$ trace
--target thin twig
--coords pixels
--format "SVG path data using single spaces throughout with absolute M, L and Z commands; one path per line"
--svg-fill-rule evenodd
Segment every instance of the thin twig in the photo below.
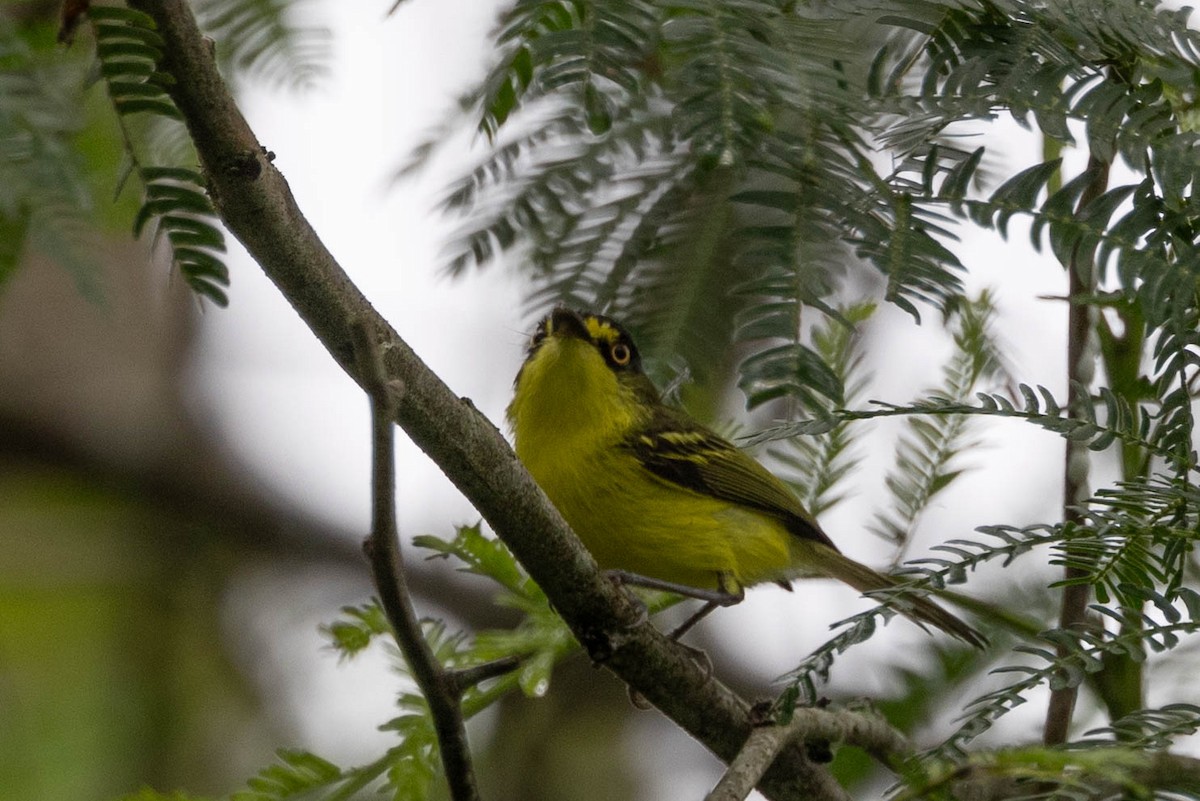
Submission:
M 448 678 L 459 695 L 468 689 L 489 679 L 498 677 L 511 672 L 520 665 L 520 658 L 516 656 L 508 656 L 475 666 L 447 671 Z
M 403 389 L 394 382 L 387 382 L 376 344 L 364 324 L 354 327 L 356 353 L 372 409 L 372 532 L 364 544 L 382 606 L 412 675 L 427 702 L 438 739 L 443 767 L 453 801 L 478 801 L 479 797 L 475 781 L 460 703 L 458 684 L 451 672 L 444 669 L 430 648 L 412 604 L 405 577 L 395 512 L 394 423 L 395 406 Z
M 834 710 L 815 708 L 803 708 L 794 711 L 792 720 L 786 726 L 770 725 L 755 728 L 740 751 L 718 783 L 706 797 L 705 801 L 741 801 L 747 797 L 783 748 L 791 744 L 820 740 L 845 743 L 859 747 L 889 766 L 911 753 L 911 747 L 904 736 L 878 716 L 847 710 Z
M 1088 389 L 1094 376 L 1096 357 L 1092 344 L 1094 306 L 1088 303 L 1071 301 L 1068 305 L 1068 410 L 1077 416 L 1088 404 Z M 1064 474 L 1063 520 L 1067 524 L 1083 522 L 1083 504 L 1088 496 L 1090 453 L 1086 442 L 1067 439 Z M 1049 746 L 1066 742 L 1078 692 L 1077 684 L 1051 690 L 1043 733 L 1043 742 Z M 1063 589 L 1059 628 L 1065 630 L 1085 624 L 1091 586 L 1077 580 L 1087 574 L 1082 568 L 1068 563 L 1064 578 L 1070 583 Z M 1069 284 L 1068 297 L 1075 301 L 1094 295 L 1096 282 L 1094 257 L 1090 251 L 1084 252 L 1077 247 L 1068 264 Z M 1087 169 L 1093 176 L 1080 196 L 1075 214 L 1081 214 L 1087 205 L 1104 193 L 1108 184 L 1109 164 L 1093 154 L 1089 158 Z M 1067 655 L 1066 645 L 1058 645 L 1058 655 L 1061 659 Z

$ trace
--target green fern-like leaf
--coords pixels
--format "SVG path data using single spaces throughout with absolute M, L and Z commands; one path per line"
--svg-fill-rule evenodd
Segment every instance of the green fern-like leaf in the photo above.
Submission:
M 785 468 L 784 476 L 790 479 L 806 509 L 818 517 L 841 501 L 843 496 L 836 494 L 840 484 L 859 461 L 854 453 L 851 426 L 848 422 L 842 422 L 812 436 L 796 437 L 786 441 L 786 447 L 775 447 L 768 451 L 771 457 Z M 853 403 L 865 389 L 867 377 L 863 373 L 863 356 L 859 347 L 858 327 L 871 317 L 875 308 L 872 303 L 839 310 L 814 328 L 811 337 L 814 350 L 835 374 L 840 387 L 844 387 L 846 401 Z M 828 413 L 832 408 L 827 399 L 817 398 L 819 412 Z
M 746 439 L 746 444 L 751 446 L 775 440 L 824 432 L 838 422 L 894 416 L 951 415 L 980 415 L 1021 419 L 1066 438 L 1087 443 L 1091 450 L 1104 450 L 1118 441 L 1175 462 L 1175 452 L 1152 439 L 1148 417 L 1134 414 L 1126 401 L 1105 388 L 1080 411 L 1080 417 L 1067 416 L 1062 406 L 1045 387 L 1032 388 L 1022 384 L 1018 386 L 1023 406 L 1019 407 L 1007 395 L 976 393 L 977 406 L 938 396 L 927 398 L 909 406 L 904 406 L 876 401 L 881 408 L 873 410 L 835 410 L 811 420 L 803 420 L 766 429 Z
M 1084 513 L 1084 525 L 1065 532 L 1063 546 L 1056 549 L 1055 562 L 1078 571 L 1078 577 L 1065 583 L 1088 583 L 1099 601 L 1106 604 L 1115 598 L 1125 607 L 1140 608 L 1146 596 L 1160 587 L 1175 588 L 1182 586 L 1188 565 L 1187 553 L 1191 551 L 1195 539 L 1194 528 L 1200 518 L 1193 485 L 1176 477 L 1151 475 L 1122 482 L 1115 488 L 1099 489 Z
M 1109 745 L 1090 749 L 1038 747 L 1008 748 L 975 752 L 956 759 L 937 758 L 910 762 L 902 774 L 907 789 L 900 798 L 940 797 L 939 790 L 957 777 L 965 775 L 986 775 L 990 781 L 1009 782 L 1026 798 L 1085 799 L 1095 797 L 1102 786 L 1104 793 L 1122 791 L 1133 797 L 1160 797 L 1146 788 L 1147 776 L 1153 776 L 1153 763 L 1150 755 L 1128 747 Z M 1165 777 L 1163 784 L 1172 789 L 1177 782 Z M 1185 779 L 1179 784 L 1186 785 L 1189 780 Z
M 490 578 L 513 595 L 526 598 L 536 598 L 540 596 L 540 591 L 519 566 L 513 557 L 499 540 L 484 536 L 480 524 L 459 527 L 454 540 L 444 540 L 431 535 L 421 535 L 413 539 L 415 545 L 432 551 L 435 555 L 444 558 L 455 558 L 463 563 L 461 570 Z
M 1104 741 L 1117 740 L 1127 747 L 1142 750 L 1163 750 L 1172 746 L 1177 739 L 1200 731 L 1200 707 L 1189 703 L 1174 703 L 1155 708 L 1138 710 L 1115 721 L 1110 725 L 1087 731 L 1086 736 L 1098 736 Z
M 298 24 L 295 20 L 302 4 L 275 0 L 202 0 L 195 5 L 200 25 L 220 44 L 218 55 L 234 74 L 245 74 L 294 89 L 306 89 L 317 85 L 326 76 L 331 52 L 330 32 L 322 27 Z
M 522 657 L 521 667 L 485 688 L 471 688 L 463 698 L 463 708 L 466 715 L 474 714 L 517 686 L 528 695 L 541 696 L 548 690 L 553 669 L 566 655 L 575 651 L 578 645 L 561 619 L 552 611 L 544 594 L 517 564 L 502 543 L 484 536 L 479 526 L 463 526 L 452 541 L 425 535 L 413 539 L 416 544 L 444 558 L 453 558 L 463 562 L 465 571 L 490 577 L 504 590 L 497 601 L 521 610 L 526 615 L 524 620 L 516 629 L 478 632 L 470 642 L 457 639 L 447 640 L 447 649 L 440 657 L 447 665 L 467 666 L 515 656 Z
M 894 588 L 870 594 L 878 605 L 838 622 L 839 631 L 807 656 L 785 677 L 790 691 L 785 691 L 784 696 L 802 697 L 811 702 L 820 697 L 818 684 L 828 680 L 837 658 L 851 648 L 870 639 L 878 628 L 896 615 L 896 608 L 904 605 L 910 593 L 924 594 L 966 581 L 968 574 L 986 563 L 997 561 L 1007 566 L 1017 559 L 1060 540 L 1061 532 L 1054 526 L 1033 526 L 1022 529 L 1006 526 L 988 526 L 977 529 L 986 538 L 975 540 L 955 539 L 933 548 L 942 555 L 907 561 L 896 575 L 903 581 Z M 1019 617 L 1007 617 L 1004 624 L 1015 631 L 1028 631 L 1029 622 Z
M 434 744 L 429 744 L 413 736 L 411 731 L 401 731 L 405 748 L 394 753 L 392 760 L 387 772 L 387 788 L 394 801 L 425 801 L 431 797 L 432 789 L 438 780 L 440 764 Z
M 231 801 L 281 801 L 285 799 L 298 799 L 319 789 L 332 787 L 346 778 L 342 770 L 332 763 L 311 753 L 295 750 L 281 750 L 278 754 L 280 762 L 266 768 L 248 782 L 248 789 L 234 794 Z
M 974 445 L 969 438 L 969 416 L 909 417 L 908 426 L 897 447 L 895 466 L 885 480 L 893 497 L 890 510 L 877 512 L 871 530 L 898 546 L 897 555 L 898 560 L 916 527 L 921 512 L 935 496 L 944 491 L 962 474 L 962 469 L 954 466 L 956 457 Z M 935 394 L 948 400 L 962 402 L 970 398 L 980 382 L 1003 379 L 1005 374 L 999 346 L 994 342 L 991 327 L 994 309 L 988 292 L 973 301 L 959 305 L 954 336 L 956 350 L 944 370 L 944 383 Z
M 73 140 L 82 124 L 81 65 L 68 60 L 56 64 L 38 52 L 8 20 L 0 17 L 0 62 L 5 66 L 0 78 L 0 287 L 15 271 L 22 255 L 31 248 L 67 269 L 82 294 L 94 300 L 102 296 L 91 254 L 95 252 L 95 233 L 90 221 L 91 199 L 81 158 L 73 151 Z
M 153 20 L 140 12 L 119 6 L 94 6 L 88 12 L 96 38 L 96 52 L 100 62 L 100 71 L 117 112 L 122 115 L 131 115 L 145 112 L 173 119 L 180 119 L 180 115 L 163 88 L 173 79 L 158 70 L 158 62 L 162 56 L 163 41 L 154 28 Z
M 1181 589 L 1171 598 L 1155 596 L 1161 608 L 1172 611 L 1174 620 L 1165 624 L 1146 617 L 1141 627 L 1132 627 L 1113 635 L 1081 629 L 1070 632 L 1051 630 L 1041 635 L 1043 644 L 1035 646 L 1019 646 L 1015 649 L 1041 662 L 1040 666 L 1010 665 L 995 672 L 1020 676 L 1001 688 L 981 695 L 968 705 L 967 713 L 956 730 L 932 752 L 944 758 L 962 754 L 966 744 L 990 728 L 998 719 L 1025 702 L 1028 693 L 1038 686 L 1047 685 L 1053 689 L 1080 685 L 1087 676 L 1104 669 L 1104 654 L 1124 654 L 1142 660 L 1141 647 L 1146 646 L 1159 653 L 1178 646 L 1181 635 L 1200 632 L 1200 598 L 1194 591 Z M 1106 607 L 1096 606 L 1094 610 L 1103 615 L 1113 615 Z
M 491 140 L 519 106 L 548 95 L 563 95 L 578 128 L 601 136 L 613 125 L 616 109 L 644 86 L 647 61 L 653 57 L 653 41 L 660 22 L 660 12 L 653 4 L 638 0 L 620 0 L 604 3 L 577 3 L 560 0 L 525 0 L 517 3 L 503 16 L 498 42 L 505 55 L 486 77 L 476 97 L 482 112 L 478 126 Z
M 197 172 L 183 168 L 143 167 L 138 171 L 146 190 L 145 200 L 134 222 L 134 233 L 138 236 L 149 221 L 154 220 L 157 224 L 159 236 L 164 238 L 169 246 L 173 262 L 193 291 L 208 298 L 219 306 L 226 306 L 229 301 L 224 290 L 229 284 L 229 272 L 219 254 L 225 253 L 224 235 L 216 226 L 216 214 L 204 190 L 203 177 Z
M 128 8 L 98 5 L 89 9 L 102 74 L 111 100 L 120 119 L 130 165 L 145 189 L 145 197 L 132 225 L 136 237 L 152 220 L 170 250 L 172 262 L 193 292 L 222 307 L 228 305 L 229 272 L 220 255 L 225 252 L 224 236 L 218 227 L 217 215 L 205 192 L 205 179 L 195 170 L 183 167 L 146 165 L 135 150 L 135 136 L 127 126 L 129 119 L 143 113 L 175 121 L 180 115 L 163 87 L 170 85 L 171 77 L 157 70 L 163 44 L 150 17 Z
M 377 637 L 391 634 L 391 628 L 382 609 L 376 601 L 358 606 L 347 606 L 342 608 L 340 619 L 321 627 L 322 633 L 329 639 L 332 646 L 345 658 L 350 658 L 364 651 Z
M 504 55 L 472 99 L 495 150 L 448 195 L 447 207 L 473 216 L 451 258 L 454 271 L 514 249 L 519 263 L 534 267 L 533 305 L 561 302 L 596 307 L 621 317 L 640 332 L 644 352 L 679 358 L 701 385 L 720 368 L 741 306 L 751 297 L 780 304 L 793 299 L 828 310 L 825 298 L 855 254 L 889 274 L 888 297 L 917 315 L 918 302 L 947 303 L 960 292 L 957 261 L 944 243 L 951 236 L 933 211 L 915 207 L 874 172 L 855 76 L 838 67 L 842 55 L 856 46 L 853 21 L 836 4 L 818 11 L 758 1 L 673 4 L 665 14 L 641 2 L 596 6 L 549 2 L 518 3 L 503 24 Z M 769 391 L 788 396 L 813 391 L 835 397 L 841 392 L 825 366 L 801 345 L 781 350 L 763 339 L 740 369 L 753 398 Z M 599 91 L 605 108 L 620 108 L 622 113 L 594 112 Z M 801 271 L 803 280 L 772 283 L 772 279 Z M 528 123 L 509 122 L 520 104 Z M 758 282 L 749 293 L 734 290 Z

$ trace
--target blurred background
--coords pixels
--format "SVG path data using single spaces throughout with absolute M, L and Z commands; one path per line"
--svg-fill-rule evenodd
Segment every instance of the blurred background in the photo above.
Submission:
M 303 747 L 344 765 L 374 759 L 390 740 L 375 728 L 390 718 L 399 681 L 380 652 L 340 662 L 317 628 L 371 593 L 360 547 L 368 522 L 368 423 L 366 402 L 235 243 L 229 309 L 202 305 L 143 242 L 130 241 L 121 203 L 97 212 L 114 220 L 91 293 L 57 263 L 31 252 L 0 291 L 0 800 L 115 798 L 144 786 L 217 796 L 230 793 L 283 747 Z M 528 330 L 543 308 L 525 304 L 528 287 L 502 262 L 452 281 L 440 267 L 455 225 L 434 211 L 442 192 L 480 145 L 472 130 L 453 131 L 434 162 L 413 177 L 396 172 L 488 65 L 497 3 L 474 0 L 411 0 L 389 15 L 390 2 L 312 2 L 294 5 L 302 24 L 328 29 L 328 74 L 299 89 L 247 77 L 237 87 L 247 116 L 323 239 L 374 304 L 443 379 L 500 425 Z M 717 761 L 654 712 L 635 711 L 611 676 L 577 658 L 564 666 L 544 699 L 513 698 L 471 725 L 486 793 L 492 798 L 699 798 L 719 774 Z M 711 651 L 718 675 L 752 697 L 772 695 L 772 682 L 825 637 L 829 625 L 863 606 L 850 590 L 812 581 L 790 595 L 772 587 L 753 591 L 744 605 L 714 614 L 693 637 Z M 911 556 L 984 520 L 1017 524 L 1055 517 L 1061 443 L 1024 425 L 978 425 L 974 450 L 989 462 L 988 478 L 969 473 L 925 517 Z M 993 289 L 1009 360 L 1021 366 L 1020 379 L 1062 392 L 1065 282 L 1060 269 L 1022 244 L 975 232 L 957 250 L 971 265 L 969 292 Z M 898 621 L 857 655 L 867 670 L 838 673 L 831 697 L 870 696 L 882 705 L 921 696 L 923 683 L 941 681 L 952 647 Z M 937 324 L 919 327 L 904 313 L 886 307 L 867 324 L 865 351 L 877 369 L 870 396 L 903 401 L 935 383 L 950 340 Z M 822 521 L 848 554 L 875 565 L 887 564 L 878 539 L 866 531 L 899 429 L 883 422 L 869 427 L 849 499 Z M 430 462 L 400 436 L 398 499 L 403 533 L 443 535 L 479 517 Z M 512 622 L 483 581 L 411 557 L 421 610 L 473 631 Z M 54 38 L 57 2 L 0 5 L 8 21 Z M 114 180 L 114 132 L 94 122 L 94 171 L 101 186 Z M 996 737 L 1032 738 L 1042 713 L 1032 704 L 1003 720 Z M 1004 577 L 1050 614 L 1044 576 Z M 1040 144 L 1012 123 L 997 123 L 1017 159 Z M 956 711 L 934 710 L 921 737 L 934 738 Z M 91 92 L 89 117 L 103 120 L 105 99 Z M 87 44 L 79 42 L 69 57 L 86 61 Z M 730 392 L 728 415 L 742 403 Z

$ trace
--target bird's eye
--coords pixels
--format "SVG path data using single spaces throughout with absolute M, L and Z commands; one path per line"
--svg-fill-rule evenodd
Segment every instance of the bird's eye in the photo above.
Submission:
M 630 348 L 626 344 L 618 342 L 612 345 L 610 351 L 610 355 L 613 362 L 619 366 L 624 366 L 628 365 L 631 359 L 632 355 Z

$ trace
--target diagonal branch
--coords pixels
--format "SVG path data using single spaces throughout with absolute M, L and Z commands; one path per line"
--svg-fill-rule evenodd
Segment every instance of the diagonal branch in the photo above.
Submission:
M 858 746 L 890 767 L 911 753 L 911 747 L 903 735 L 878 716 L 849 710 L 832 710 L 817 708 L 795 709 L 791 722 L 785 725 L 767 725 L 756 727 L 737 756 L 714 788 L 706 797 L 705 801 L 741 801 L 746 798 L 779 752 L 790 744 L 816 741 L 837 742 Z
M 352 329 L 360 323 L 379 349 L 388 381 L 401 380 L 405 390 L 396 407 L 395 419 L 409 437 L 438 464 L 489 523 L 548 596 L 588 652 L 722 759 L 732 760 L 752 730 L 748 704 L 707 674 L 686 649 L 667 640 L 646 618 L 637 602 L 625 591 L 604 580 L 592 559 L 520 464 L 496 428 L 467 401 L 456 397 L 381 317 L 330 254 L 299 209 L 285 181 L 243 118 L 217 71 L 210 43 L 203 38 L 185 0 L 129 0 L 130 5 L 153 18 L 165 43 L 162 68 L 175 79 L 168 91 L 186 122 L 205 171 L 213 201 L 221 217 L 341 367 L 361 385 L 366 382 L 355 362 Z M 771 799 L 825 799 L 842 797 L 842 791 L 827 770 L 809 762 L 800 747 L 789 747 L 780 755 L 758 786 Z

